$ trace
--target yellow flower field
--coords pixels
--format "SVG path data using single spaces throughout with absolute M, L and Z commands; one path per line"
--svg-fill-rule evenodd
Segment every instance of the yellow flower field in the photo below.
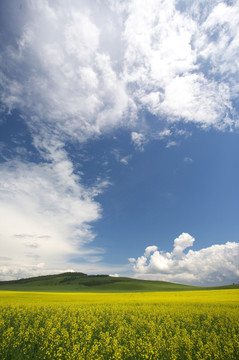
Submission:
M 166 359 L 170 360 L 183 359 L 201 360 L 212 359 L 239 359 L 239 290 L 219 290 L 211 291 L 166 292 L 152 293 L 109 293 L 105 294 L 91 293 L 48 293 L 16 292 L 0 291 L 0 360 L 68 359 L 97 360 L 102 359 L 125 359 L 129 360 L 138 359 Z

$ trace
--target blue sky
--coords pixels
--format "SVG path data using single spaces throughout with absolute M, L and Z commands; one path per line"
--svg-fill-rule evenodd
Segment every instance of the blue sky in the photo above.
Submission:
M 68 271 L 107 274 L 168 281 L 199 285 L 220 285 L 239 281 L 239 188 L 239 149 L 238 92 L 239 6 L 237 1 L 147 1 L 73 1 L 5 1 L 1 2 L 0 57 L 0 223 L 0 276 L 1 280 Z

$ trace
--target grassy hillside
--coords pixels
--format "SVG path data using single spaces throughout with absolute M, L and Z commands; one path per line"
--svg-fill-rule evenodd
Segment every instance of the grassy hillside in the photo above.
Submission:
M 198 290 L 203 288 L 172 283 L 169 282 L 141 280 L 122 277 L 111 277 L 107 275 L 87 275 L 83 273 L 62 273 L 64 274 L 42 276 L 10 281 L 0 281 L 0 290 L 23 291 L 38 291 L 61 292 L 133 292 L 140 291 L 144 292 L 163 291 L 175 291 Z M 239 285 L 229 285 L 229 286 L 209 288 L 204 289 L 239 288 Z

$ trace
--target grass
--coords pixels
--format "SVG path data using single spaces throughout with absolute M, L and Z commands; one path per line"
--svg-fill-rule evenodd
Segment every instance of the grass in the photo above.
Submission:
M 24 279 L 9 281 L 0 281 L 0 290 L 17 291 L 51 292 L 94 292 L 101 293 L 114 292 L 118 293 L 123 292 L 136 292 L 181 291 L 219 289 L 239 289 L 239 284 L 230 285 L 226 286 L 205 288 L 185 285 L 161 281 L 142 280 L 123 277 L 111 277 L 107 275 L 87 275 L 83 273 L 64 273 L 62 274 L 41 276 Z

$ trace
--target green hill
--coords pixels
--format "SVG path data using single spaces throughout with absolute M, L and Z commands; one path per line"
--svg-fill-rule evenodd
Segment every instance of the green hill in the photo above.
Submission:
M 142 280 L 123 277 L 112 277 L 108 275 L 89 275 L 82 273 L 77 272 L 73 273 L 65 273 L 54 275 L 49 275 L 9 281 L 0 281 L 0 290 L 23 291 L 73 292 L 135 292 L 140 291 L 144 292 L 163 291 L 183 291 L 190 290 L 213 289 L 239 288 L 239 285 L 231 285 L 219 287 L 204 288 L 161 281 Z

